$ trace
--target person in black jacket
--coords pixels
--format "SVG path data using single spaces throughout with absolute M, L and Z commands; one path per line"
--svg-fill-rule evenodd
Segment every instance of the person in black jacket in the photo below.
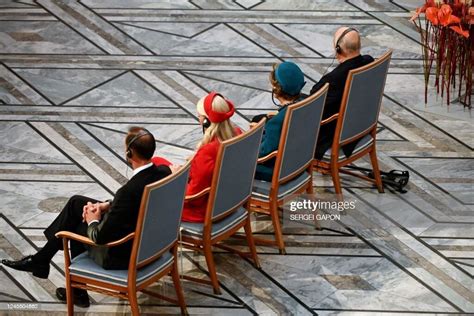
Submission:
M 374 60 L 370 55 L 360 55 L 361 46 L 359 33 L 356 29 L 347 27 L 341 27 L 335 33 L 333 42 L 335 50 L 335 57 L 339 63 L 337 67 L 329 73 L 323 76 L 311 89 L 311 94 L 315 93 L 327 83 L 329 83 L 329 87 L 322 119 L 326 119 L 339 112 L 341 102 L 348 74 L 350 70 L 358 68 L 368 64 Z M 315 158 L 321 160 L 327 150 L 331 148 L 334 136 L 336 125 L 336 120 L 321 126 L 316 147 Z M 357 143 L 358 142 L 352 142 L 342 147 L 343 152 L 347 157 L 351 155 Z
M 146 185 L 157 181 L 172 173 L 168 166 L 155 166 L 151 161 L 156 145 L 153 135 L 144 128 L 131 127 L 125 139 L 127 163 L 131 165 L 133 172 L 131 179 L 117 191 L 113 200 L 102 202 L 87 197 L 76 195 L 71 197 L 59 215 L 44 232 L 48 240 L 44 247 L 35 254 L 25 257 L 19 261 L 2 260 L 3 264 L 13 269 L 30 272 L 35 276 L 41 278 L 48 278 L 51 260 L 56 253 L 63 248 L 61 239 L 54 237 L 58 231 L 71 231 L 88 237 L 99 245 L 120 239 L 135 231 L 142 195 Z M 109 248 L 103 247 L 87 247 L 81 243 L 71 240 L 70 245 L 72 259 L 88 249 L 88 254 L 97 263 L 106 269 L 127 269 L 131 253 L 132 241 L 127 242 L 119 246 Z M 89 306 L 89 298 L 86 290 L 74 289 L 74 304 L 83 307 Z M 60 300 L 66 301 L 66 289 L 58 288 L 55 293 Z

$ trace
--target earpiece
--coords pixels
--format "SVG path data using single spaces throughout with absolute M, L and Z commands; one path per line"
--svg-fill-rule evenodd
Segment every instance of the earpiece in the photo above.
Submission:
M 203 134 L 205 133 L 206 129 L 210 127 L 211 123 L 208 119 L 209 118 L 205 117 L 202 123 Z
M 204 117 L 203 122 L 202 124 L 203 128 L 208 129 L 206 128 L 210 127 L 211 123 L 207 117 Z
M 272 90 L 272 94 L 271 96 L 273 104 L 279 107 L 282 105 L 278 103 L 275 101 L 274 95 L 275 93 L 273 89 Z
M 127 145 L 126 152 L 126 156 L 128 159 L 132 158 L 133 154 L 131 147 L 135 141 L 139 139 L 141 137 L 148 135 L 152 135 L 148 130 L 144 129 L 138 133 L 138 134 L 133 137 Z
M 339 36 L 336 42 L 335 47 L 336 54 L 341 54 L 343 51 L 339 44 L 341 40 L 342 40 L 345 35 L 352 31 L 359 32 L 356 29 L 352 28 L 348 28 Z

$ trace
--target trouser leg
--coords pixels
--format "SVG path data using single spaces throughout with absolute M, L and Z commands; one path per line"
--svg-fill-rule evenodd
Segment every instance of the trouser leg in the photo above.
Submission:
M 62 250 L 62 240 L 55 237 L 55 234 L 60 231 L 68 231 L 78 233 L 84 236 L 87 230 L 87 224 L 83 222 L 82 215 L 84 206 L 89 202 L 96 203 L 97 200 L 82 196 L 76 195 L 71 197 L 57 217 L 44 232 L 44 233 L 48 240 L 44 247 L 34 256 L 34 260 L 38 262 L 44 262 L 42 263 L 50 262 L 58 250 Z M 71 256 L 74 257 L 86 250 L 84 246 L 75 241 L 71 241 Z

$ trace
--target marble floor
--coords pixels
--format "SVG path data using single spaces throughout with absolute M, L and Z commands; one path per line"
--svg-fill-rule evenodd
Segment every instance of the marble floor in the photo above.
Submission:
M 364 52 L 376 57 L 393 48 L 393 57 L 387 80 L 377 142 L 379 159 L 383 170 L 397 169 L 410 170 L 411 178 L 405 194 L 392 191 L 380 194 L 366 183 L 344 177 L 344 196 L 358 200 L 358 207 L 335 221 L 322 221 L 322 229 L 284 227 L 288 254 L 282 257 L 274 248 L 258 247 L 262 270 L 257 270 L 247 261 L 228 253 L 216 252 L 217 269 L 223 292 L 219 297 L 209 288 L 184 281 L 185 296 L 191 315 L 342 315 L 465 314 L 474 313 L 474 198 L 473 120 L 471 112 L 455 102 L 447 107 L 431 87 L 427 105 L 423 100 L 424 83 L 419 36 L 408 20 L 412 10 L 424 1 L 414 0 L 297 0 L 172 0 L 0 0 L 0 258 L 18 258 L 34 252 L 46 242 L 42 231 L 55 217 L 70 195 L 81 194 L 100 199 L 108 199 L 131 176 L 123 157 L 123 137 L 129 125 L 142 125 L 154 133 L 158 141 L 158 154 L 180 164 L 191 154 L 201 134 L 195 111 L 195 102 L 208 91 L 217 90 L 234 101 L 238 109 L 235 122 L 246 129 L 251 115 L 273 109 L 267 76 L 272 64 L 284 60 L 293 60 L 303 67 L 307 80 L 306 93 L 332 62 L 332 34 L 341 24 L 359 28 Z M 0 315 L 64 315 L 66 308 L 54 296 L 55 287 L 64 285 L 63 256 L 55 256 L 49 279 L 45 280 L 0 266 Z M 89 309 L 75 308 L 78 315 L 129 314 L 127 302 L 91 293 L 93 303 Z M 175 306 L 143 295 L 139 298 L 143 314 L 159 315 L 180 313 Z M 203 257 L 192 252 L 182 251 L 179 269 L 189 274 L 202 275 L 206 268 Z M 315 173 L 314 182 L 317 192 L 332 191 L 331 179 Z M 167 278 L 153 286 L 157 291 L 174 293 Z M 269 234 L 264 219 L 255 228 L 258 235 Z

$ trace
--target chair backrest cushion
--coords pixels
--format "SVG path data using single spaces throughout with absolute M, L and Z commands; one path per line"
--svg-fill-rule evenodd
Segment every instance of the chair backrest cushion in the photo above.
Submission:
M 138 264 L 151 259 L 151 260 L 177 240 L 185 194 L 185 190 L 187 183 L 189 172 L 189 162 L 184 168 L 175 174 L 171 175 L 164 179 L 149 185 L 145 189 L 142 204 L 145 203 L 144 209 L 141 209 L 143 220 L 139 218 L 138 225 L 142 225 L 137 258 Z
M 275 165 L 275 168 L 280 168 L 279 177 L 279 181 L 292 175 L 313 160 L 317 140 L 328 87 L 326 84 L 322 89 L 323 91 L 307 98 L 306 99 L 288 107 L 282 131 L 279 149 L 282 155 L 280 165 Z
M 375 61 L 368 65 L 351 71 L 348 76 L 348 80 L 346 83 L 346 89 L 349 87 L 348 95 L 343 113 L 343 120 L 340 138 L 340 142 L 350 139 L 363 134 L 377 123 L 381 105 L 387 72 L 389 67 L 391 53 L 385 55 L 379 60 Z
M 214 177 L 218 176 L 217 181 L 214 185 L 217 185 L 214 200 L 209 203 L 213 203 L 213 208 L 212 219 L 214 219 L 227 211 L 235 208 L 247 200 L 250 196 L 257 162 L 259 148 L 263 132 L 263 121 L 262 124 L 241 135 L 236 138 L 223 142 L 220 147 L 218 157 L 222 161 L 217 161 Z

